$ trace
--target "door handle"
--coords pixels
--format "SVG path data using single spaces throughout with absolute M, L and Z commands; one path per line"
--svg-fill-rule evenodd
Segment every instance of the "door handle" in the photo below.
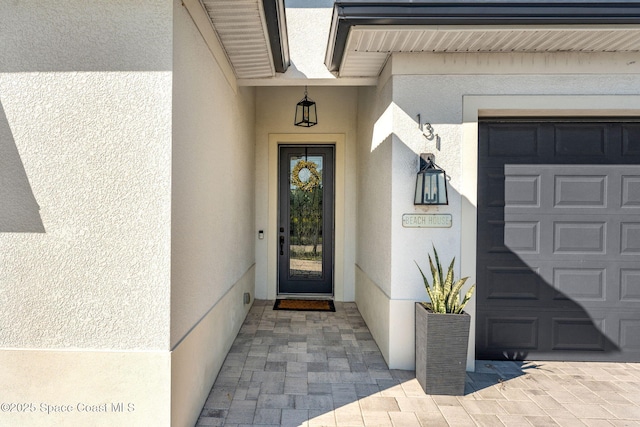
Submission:
M 285 237 L 282 235 L 281 234 L 279 238 L 280 248 L 280 255 L 284 255 L 284 254 L 283 250 Z

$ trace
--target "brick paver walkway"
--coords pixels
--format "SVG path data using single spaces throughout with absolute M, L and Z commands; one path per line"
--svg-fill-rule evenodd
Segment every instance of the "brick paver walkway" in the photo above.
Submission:
M 399 426 L 627 426 L 640 426 L 640 364 L 569 362 L 503 362 L 477 361 L 475 373 L 468 373 L 466 396 L 459 397 L 426 395 L 417 382 L 412 371 L 389 370 L 354 303 L 336 303 L 336 313 L 272 311 L 273 301 L 256 301 L 230 351 L 202 411 L 197 426 Z

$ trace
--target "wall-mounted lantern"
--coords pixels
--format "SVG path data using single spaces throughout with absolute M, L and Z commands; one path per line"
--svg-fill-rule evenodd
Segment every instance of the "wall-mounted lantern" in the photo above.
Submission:
M 312 100 L 308 98 L 307 93 L 307 87 L 305 86 L 304 98 L 299 102 L 297 103 L 296 108 L 294 123 L 296 126 L 309 127 L 316 125 L 318 123 L 317 118 L 316 103 Z
M 434 158 L 433 154 L 423 154 L 420 155 L 420 169 L 417 175 L 414 205 L 448 205 L 447 181 L 446 172 L 435 164 L 433 160 Z

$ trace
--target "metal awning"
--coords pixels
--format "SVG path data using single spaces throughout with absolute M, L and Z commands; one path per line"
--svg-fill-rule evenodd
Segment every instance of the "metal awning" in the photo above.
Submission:
M 640 52 L 640 2 L 509 2 L 505 1 L 483 2 L 460 1 L 432 3 L 428 2 L 376 2 L 340 1 L 335 3 L 325 62 L 326 66 L 341 77 L 377 77 L 390 55 L 395 52 L 452 52 L 504 53 L 549 52 Z
M 235 73 L 237 78 L 262 78 L 275 76 L 275 72 L 285 72 L 289 64 L 289 57 L 284 0 L 200 0 Z

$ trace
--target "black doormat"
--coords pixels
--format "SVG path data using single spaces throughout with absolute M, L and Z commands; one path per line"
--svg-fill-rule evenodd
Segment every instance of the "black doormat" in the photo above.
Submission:
M 280 310 L 303 311 L 318 311 L 335 312 L 335 307 L 333 301 L 329 300 L 317 300 L 295 299 L 277 299 L 274 305 L 273 310 Z

